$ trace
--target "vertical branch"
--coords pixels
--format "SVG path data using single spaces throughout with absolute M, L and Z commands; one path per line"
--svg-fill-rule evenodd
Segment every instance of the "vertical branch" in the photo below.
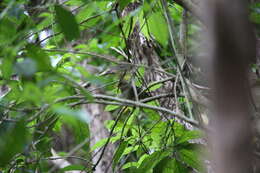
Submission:
M 191 100 L 191 94 L 188 86 L 182 73 L 182 65 L 185 63 L 184 54 L 180 53 L 177 47 L 180 47 L 181 42 L 178 42 L 178 40 L 174 38 L 174 33 L 175 33 L 174 29 L 174 25 L 172 19 L 171 19 L 169 11 L 166 0 L 161 0 L 161 2 L 164 12 L 165 16 L 168 26 L 168 30 L 170 38 L 170 43 L 174 52 L 177 58 L 177 71 L 180 76 L 180 80 L 182 85 L 186 103 L 188 108 L 189 117 L 193 119 L 199 119 L 198 117 L 194 117 L 192 111 L 190 100 Z
M 187 54 L 187 43 L 186 45 L 187 37 L 187 21 L 188 15 L 186 10 L 184 9 L 183 8 L 182 17 L 182 18 L 180 26 L 180 44 L 182 51 L 182 53 L 184 57 L 185 58 Z

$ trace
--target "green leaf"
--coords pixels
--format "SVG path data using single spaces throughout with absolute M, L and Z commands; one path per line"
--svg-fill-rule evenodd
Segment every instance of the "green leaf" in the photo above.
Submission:
M 136 162 L 129 162 L 125 164 L 122 166 L 122 169 L 127 169 L 131 167 L 137 167 L 138 165 L 138 163 Z
M 186 164 L 199 171 L 199 172 L 203 172 L 203 168 L 201 162 L 199 158 L 199 156 L 195 149 L 196 148 L 188 149 L 184 149 L 186 148 L 179 150 L 181 160 L 186 163 Z
M 74 164 L 76 165 L 70 165 L 65 167 L 61 169 L 62 172 L 69 171 L 79 170 L 80 171 L 84 170 L 86 167 L 82 165 L 78 165 Z
M 173 171 L 172 172 L 177 173 L 188 173 L 189 171 L 187 167 L 183 164 L 177 160 L 176 159 L 172 159 L 174 160 L 169 163 L 168 161 L 168 164 L 166 166 L 164 171 L 166 172 L 164 173 L 169 173 L 167 172 L 171 173 L 171 171 L 171 169 L 169 169 L 171 165 L 173 165 L 173 169 L 172 169 Z
M 138 73 L 143 77 L 144 77 L 145 71 L 145 67 L 139 67 L 138 69 Z
M 91 16 L 94 11 L 95 13 L 94 5 L 93 5 L 94 3 L 89 2 L 86 6 L 81 9 L 83 10 L 79 10 L 81 11 L 75 15 L 77 16 L 75 16 L 78 23 L 79 23 L 84 20 L 88 20 L 89 21 L 91 20 Z M 88 25 L 88 22 L 87 23 Z
M 260 24 L 260 13 L 252 12 L 250 15 L 250 20 L 257 24 Z
M 140 157 L 139 158 L 139 159 L 137 163 L 138 163 L 138 168 L 146 158 L 150 156 L 151 155 L 149 155 L 145 153 Z M 140 148 L 140 147 L 139 146 L 139 148 Z
M 140 108 L 137 107 L 134 111 L 129 119 L 128 118 L 127 125 L 129 125 L 131 128 L 136 117 L 138 117 L 138 116 L 140 113 Z
M 153 141 L 152 142 L 152 146 L 155 147 L 159 147 L 160 149 L 161 145 L 160 144 L 162 143 L 162 139 L 165 135 L 166 130 L 167 126 L 167 123 L 165 122 L 159 122 L 158 125 L 157 123 L 155 127 L 154 125 L 154 127 L 151 131 L 151 135 L 150 135 Z
M 180 23 L 182 19 L 182 14 L 183 8 L 177 4 L 172 5 L 169 9 L 169 13 L 170 11 L 171 17 L 172 17 L 174 22 L 176 23 Z
M 36 46 L 32 44 L 28 44 L 26 48 L 27 52 L 27 56 L 36 62 L 37 67 L 37 71 L 50 71 L 52 69 L 49 57 L 41 48 Z M 34 62 L 29 62 L 31 68 L 33 68 L 32 65 L 33 67 L 32 63 Z
M 167 158 L 162 159 L 156 166 L 153 171 L 153 172 L 160 173 L 188 173 L 188 170 L 185 165 L 180 162 L 179 161 L 175 159 L 170 157 L 165 157 Z
M 38 30 L 41 30 L 51 24 L 53 20 L 53 17 L 52 13 L 48 12 L 44 12 L 40 14 L 39 17 L 42 18 L 42 21 L 36 26 Z
M 168 33 L 167 22 L 166 24 L 164 17 L 160 14 L 162 13 L 157 12 L 155 13 L 154 13 L 149 17 L 148 22 L 149 27 L 150 31 L 157 41 L 164 46 L 167 46 L 169 34 Z
M 89 143 L 87 142 L 83 142 L 89 139 L 90 137 L 90 133 L 88 124 L 79 120 L 78 120 L 73 124 L 68 124 L 71 122 L 67 122 L 68 127 L 70 127 L 72 133 L 73 133 L 75 140 L 76 143 L 83 143 L 81 142 L 87 143 L 82 147 L 85 151 L 88 150 L 89 150 Z
M 41 103 L 42 99 L 43 99 L 42 96 L 42 92 L 39 87 L 34 84 L 35 83 L 30 82 L 26 82 L 24 85 L 24 86 L 23 90 L 22 95 L 21 95 L 24 100 L 33 102 L 34 104 Z
M 138 150 L 139 146 L 137 145 L 135 146 L 131 146 L 126 148 L 124 151 L 123 155 L 126 155 L 137 150 Z
M 14 58 L 8 55 L 5 57 L 4 56 L 3 63 L 1 66 L 2 73 L 4 78 L 9 79 L 10 76 L 12 75 L 13 65 Z
M 108 139 L 109 138 L 105 138 L 100 140 L 91 147 L 91 151 L 93 151 L 97 149 L 98 148 L 99 148 L 103 147 L 106 143 Z
M 66 107 L 62 106 L 53 106 L 53 111 L 57 113 L 61 116 L 64 116 L 61 118 L 64 118 L 69 119 L 67 120 L 73 122 L 73 119 L 76 119 L 81 121 L 85 123 L 89 123 L 90 121 L 89 117 L 90 117 L 86 111 L 82 109 L 83 110 L 76 110 L 70 109 Z
M 124 141 L 121 143 L 120 144 L 115 153 L 113 157 L 113 165 L 112 166 L 113 170 L 114 170 L 123 153 L 126 148 L 128 144 L 128 142 Z
M 118 1 L 120 9 L 122 10 L 132 1 L 130 0 L 120 0 Z
M 66 40 L 71 41 L 71 40 L 79 38 L 80 34 L 79 28 L 75 18 L 73 14 L 72 13 L 61 6 L 57 5 L 55 5 L 55 7 L 56 19 L 58 24 L 66 39 Z
M 155 85 L 151 87 L 150 87 L 149 91 L 155 91 L 155 90 L 160 88 L 162 85 L 162 83 L 160 83 Z
M 121 106 L 116 105 L 108 105 L 105 107 L 105 111 L 109 111 L 107 112 L 112 111 L 117 109 Z
M 145 173 L 151 170 L 164 158 L 170 155 L 170 152 L 166 151 L 157 151 L 145 158 L 141 165 L 140 165 L 138 169 L 138 173 Z
M 161 117 L 158 112 L 155 111 L 150 109 L 143 109 L 143 110 L 149 119 L 156 121 L 158 121 Z
M 184 133 L 181 137 L 177 138 L 176 143 L 178 144 L 186 142 L 192 139 L 197 139 L 202 137 L 202 133 L 201 132 L 196 130 L 191 130 L 193 131 L 188 131 L 184 132 Z
M 109 138 L 104 138 L 102 139 L 96 143 L 91 147 L 91 151 L 93 151 L 97 149 L 98 148 L 99 148 L 103 147 L 106 143 L 108 139 Z M 119 135 L 117 136 L 111 137 L 110 139 L 110 143 L 112 143 L 119 140 L 121 136 Z
M 147 24 L 145 16 L 146 13 L 143 12 L 146 10 L 145 6 L 146 6 L 145 4 L 147 4 L 147 1 L 144 1 L 144 6 L 143 11 L 139 13 L 139 17 L 138 15 L 139 18 L 140 26 L 142 26 L 141 31 L 144 36 L 148 38 L 150 37 L 149 32 L 149 27 L 150 26 L 146 25 Z
M 16 123 L 9 124 L 11 123 L 7 122 L 4 122 L 0 124 L 0 167 L 10 163 L 10 161 L 13 157 L 15 155 L 21 152 L 25 149 L 27 141 L 28 141 L 28 134 L 27 129 L 25 126 L 24 120 L 21 120 Z
M 0 20 L 0 46 L 3 46 L 10 43 L 11 42 L 12 42 L 16 35 L 16 28 L 13 22 L 12 23 L 9 19 L 5 18 Z

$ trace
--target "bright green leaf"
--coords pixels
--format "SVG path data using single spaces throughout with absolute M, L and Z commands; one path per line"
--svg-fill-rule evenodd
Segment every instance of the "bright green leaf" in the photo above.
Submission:
M 154 86 L 150 87 L 149 91 L 155 91 L 155 90 L 160 88 L 162 85 L 162 83 L 158 83 L 160 84 L 152 85 Z
M 169 156 L 170 152 L 164 151 L 157 151 L 145 158 L 141 165 L 140 165 L 138 169 L 138 173 L 144 173 L 148 172 L 148 171 L 153 169 L 162 159 L 168 156 Z
M 100 140 L 91 147 L 91 151 L 93 151 L 97 149 L 98 148 L 99 148 L 103 147 L 106 143 L 108 139 L 109 138 L 105 138 Z
M 108 105 L 105 107 L 105 111 L 109 111 L 107 112 L 112 111 L 117 109 L 121 106 L 116 105 Z
M 68 166 L 67 166 L 61 169 L 62 172 L 68 171 L 72 171 L 79 170 L 80 171 L 85 170 L 85 166 L 81 165 L 70 165 Z
M 129 162 L 125 164 L 122 166 L 122 169 L 126 169 L 132 167 L 137 167 L 138 165 L 138 163 L 136 162 Z
M 153 13 L 150 17 L 149 15 L 148 21 L 149 29 L 152 34 L 158 42 L 164 46 L 167 46 L 168 40 L 169 35 L 168 32 L 167 24 L 162 14 L 158 12 L 155 13 Z

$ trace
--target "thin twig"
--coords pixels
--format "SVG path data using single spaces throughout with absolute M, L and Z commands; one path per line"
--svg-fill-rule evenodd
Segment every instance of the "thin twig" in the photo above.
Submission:
M 128 107 L 126 107 L 122 109 L 116 119 L 113 125 L 109 134 L 109 137 L 106 142 L 101 152 L 100 156 L 97 161 L 94 165 L 92 169 L 94 172 L 97 166 L 100 162 L 104 154 L 105 150 L 107 147 L 109 143 L 115 128 L 119 120 L 123 114 L 124 110 Z
M 155 100 L 163 98 L 175 96 L 174 95 L 173 93 L 163 93 L 165 94 L 161 94 L 150 97 L 140 100 L 140 102 L 145 103 Z
M 172 76 L 161 80 L 155 81 L 149 84 L 146 88 L 142 90 L 139 94 L 140 95 L 144 92 L 148 90 L 150 90 L 148 89 L 158 84 L 166 82 L 174 79 L 175 78 L 177 77 L 174 75 Z
M 36 34 L 48 29 L 52 27 L 50 26 L 52 26 L 57 23 L 55 22 L 57 21 L 53 22 L 47 26 L 43 28 L 40 30 L 34 32 L 28 35 L 24 38 L 22 39 L 27 39 Z M 73 12 L 74 12 L 83 7 L 88 3 L 83 3 L 83 4 L 79 6 L 72 10 L 70 11 Z
M 88 160 L 84 158 L 76 156 L 61 156 L 59 157 L 53 157 L 43 158 L 40 160 L 54 160 L 63 159 L 64 160 L 70 158 L 81 160 L 90 164 L 92 163 Z
M 180 47 L 180 44 L 177 39 L 175 42 L 174 33 L 175 33 L 174 29 L 174 25 L 170 15 L 166 0 L 161 0 L 161 3 L 163 7 L 165 15 L 166 21 L 167 21 L 170 38 L 170 43 L 174 52 L 177 57 L 176 62 L 177 66 L 177 70 L 180 75 L 180 78 L 183 89 L 184 94 L 186 99 L 185 99 L 190 117 L 194 119 L 191 108 L 191 105 L 189 100 L 191 100 L 191 94 L 189 90 L 189 88 L 182 73 L 182 64 L 183 66 L 185 62 L 184 55 L 183 53 L 179 53 L 177 47 Z M 177 46 L 175 45 L 177 42 Z
M 133 79 L 132 81 L 131 79 L 131 86 L 134 92 L 135 100 L 138 101 L 139 101 L 137 90 L 136 86 Z
M 120 103 L 109 102 L 93 100 L 91 101 L 80 101 L 76 103 L 69 104 L 69 106 L 74 106 L 82 104 L 95 103 L 107 104 L 116 105 L 123 105 L 141 107 L 146 108 L 169 114 L 170 115 L 178 117 L 178 118 L 187 122 L 197 127 L 199 126 L 198 122 L 183 115 L 179 114 L 174 111 L 167 109 L 163 107 L 155 106 L 146 104 L 139 101 L 139 102 L 131 100 L 120 98 L 112 96 L 105 95 L 99 94 L 95 94 L 94 93 L 93 98 L 98 99 L 108 100 L 118 102 Z M 148 100 L 143 100 L 145 101 L 149 100 L 147 99 Z M 164 94 L 163 96 L 165 96 Z
M 103 12 L 100 14 L 95 15 L 88 18 L 80 22 L 79 25 L 81 25 L 89 21 L 90 20 L 91 20 L 102 15 L 107 13 L 111 11 L 112 10 L 108 10 L 108 11 Z M 61 34 L 63 32 L 59 32 L 55 33 L 51 35 L 50 35 L 47 37 L 37 42 L 37 44 L 39 44 L 47 40 L 48 39 Z M 52 23 L 55 24 L 55 23 L 56 22 Z
M 155 71 L 160 72 L 166 74 L 171 77 L 175 77 L 175 75 L 171 73 L 165 71 L 157 68 L 152 68 L 149 66 L 141 64 L 135 64 L 118 60 L 119 59 L 111 55 L 100 54 L 94 53 L 96 52 L 80 51 L 69 50 L 55 49 L 44 49 L 42 50 L 53 52 L 60 52 L 67 53 L 80 54 L 93 56 L 107 61 L 112 62 L 116 64 L 123 65 L 128 65 L 134 67 L 143 67 L 147 69 L 153 69 Z
M 100 99 L 109 100 L 118 102 L 128 104 L 132 106 L 134 106 L 146 108 L 162 112 L 166 113 L 170 115 L 178 117 L 178 118 L 187 122 L 197 127 L 198 127 L 198 122 L 189 118 L 188 118 L 183 115 L 179 114 L 174 111 L 172 111 L 168 109 L 162 107 L 150 105 L 139 102 L 138 102 L 131 100 L 119 98 L 111 96 L 104 95 L 98 94 L 96 94 L 92 96 L 95 97 L 93 98 Z

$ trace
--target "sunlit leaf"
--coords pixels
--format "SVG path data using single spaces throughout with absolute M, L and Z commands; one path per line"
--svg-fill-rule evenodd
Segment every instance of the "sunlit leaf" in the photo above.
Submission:
M 169 37 L 167 24 L 165 20 L 163 15 L 161 13 L 157 12 L 155 13 L 153 13 L 150 17 L 149 15 L 148 23 L 150 31 L 157 41 L 164 46 L 166 46 L 168 43 L 168 37 Z
M 138 165 L 138 163 L 136 162 L 129 162 L 125 164 L 122 166 L 122 169 L 126 169 L 132 167 L 137 167 Z
M 105 111 L 112 111 L 117 109 L 121 106 L 115 105 L 108 105 L 105 107 Z
M 149 91 L 154 91 L 158 89 L 162 86 L 162 83 L 158 83 L 160 84 L 152 85 L 154 86 L 150 87 Z
M 108 139 L 109 138 L 105 138 L 100 140 L 91 147 L 91 151 L 93 151 L 104 146 L 106 143 Z M 113 143 L 119 140 L 120 140 L 120 136 L 119 135 L 117 136 L 111 137 L 109 141 L 111 142 L 109 143 Z
M 68 166 L 67 166 L 61 169 L 62 172 L 69 171 L 74 171 L 79 170 L 77 171 L 82 171 L 86 168 L 84 167 L 86 166 L 73 164 Z

